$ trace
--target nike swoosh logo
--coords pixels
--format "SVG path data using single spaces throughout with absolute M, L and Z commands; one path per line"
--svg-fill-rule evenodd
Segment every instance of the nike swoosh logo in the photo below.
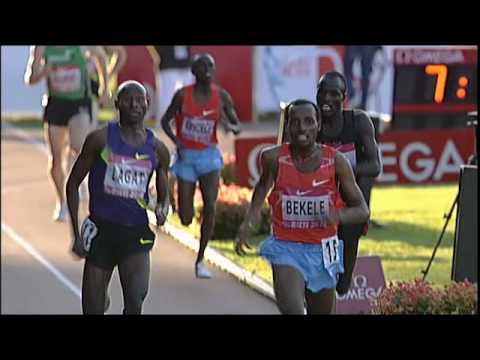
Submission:
M 315 180 L 312 181 L 312 185 L 313 187 L 317 187 L 322 185 L 328 182 L 330 180 L 328 179 L 326 180 L 320 181 L 318 182 Z
M 297 190 L 296 195 L 298 196 L 302 196 L 307 194 L 313 191 L 311 190 L 309 190 L 301 192 L 302 191 Z
M 204 117 L 214 113 L 217 111 L 214 110 L 204 110 L 203 109 L 202 114 Z
M 135 156 L 136 160 L 145 160 L 149 158 L 149 155 L 147 154 L 142 154 L 136 153 Z
M 140 240 L 140 244 L 144 245 L 148 244 L 153 243 L 153 240 L 144 240 L 142 237 Z
M 122 158 L 121 161 L 121 163 L 125 165 L 126 163 L 126 165 L 131 164 L 136 160 L 132 159 L 128 159 Z

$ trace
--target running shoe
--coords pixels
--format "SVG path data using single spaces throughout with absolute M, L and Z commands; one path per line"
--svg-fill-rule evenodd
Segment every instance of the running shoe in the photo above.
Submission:
M 63 222 L 67 221 L 69 216 L 68 211 L 67 205 L 66 204 L 62 204 L 62 205 L 57 204 L 57 205 L 53 213 L 53 220 L 57 222 Z
M 212 277 L 212 274 L 211 274 L 203 263 L 204 262 L 200 262 L 195 265 L 195 274 L 197 278 L 201 278 L 208 279 Z

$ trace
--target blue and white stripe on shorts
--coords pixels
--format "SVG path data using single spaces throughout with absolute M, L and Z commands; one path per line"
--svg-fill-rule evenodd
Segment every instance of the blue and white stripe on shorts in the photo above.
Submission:
M 344 245 L 343 240 L 339 240 L 338 253 L 339 251 L 339 261 L 330 265 L 328 270 L 324 267 L 323 250 L 321 244 L 310 244 L 306 243 L 281 240 L 276 239 L 273 235 L 261 243 L 260 248 L 260 255 L 270 262 L 271 264 L 291 266 L 301 272 L 305 280 L 307 288 L 313 292 L 316 293 L 323 289 L 330 289 L 335 288 L 338 280 L 338 274 L 344 272 L 344 258 L 343 253 Z

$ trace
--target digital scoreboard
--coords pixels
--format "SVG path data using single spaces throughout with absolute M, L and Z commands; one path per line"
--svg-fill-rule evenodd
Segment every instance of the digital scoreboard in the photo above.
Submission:
M 395 48 L 393 61 L 395 67 L 394 80 L 392 129 L 442 128 L 461 127 L 466 126 L 468 112 L 477 110 L 477 47 L 429 47 L 421 48 Z

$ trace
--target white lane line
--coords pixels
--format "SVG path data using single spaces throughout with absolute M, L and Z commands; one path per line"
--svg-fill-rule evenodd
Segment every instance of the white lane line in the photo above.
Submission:
M 49 271 L 67 288 L 71 291 L 79 298 L 81 298 L 81 290 L 71 281 L 59 270 L 39 253 L 25 240 L 19 235 L 10 227 L 2 222 L 1 225 L 2 230 L 13 240 L 18 244 L 24 248 L 27 252 L 44 266 Z
M 254 289 L 270 299 L 274 299 L 274 294 L 273 287 L 267 282 L 245 269 L 235 263 L 213 249 L 207 247 L 205 254 L 205 259 L 210 262 L 236 277 L 239 280 L 248 284 Z M 166 222 L 164 229 L 167 234 L 171 236 L 177 241 L 196 251 L 198 248 L 198 240 L 197 240 Z M 31 143 L 44 152 L 48 154 L 47 146 L 42 142 L 32 139 L 31 135 L 24 131 L 15 127 L 14 125 L 10 124 L 6 125 L 2 124 L 7 129 L 26 141 L 26 142 Z M 148 216 L 151 224 L 156 224 L 156 220 L 154 215 L 151 211 L 147 211 Z
M 72 282 L 59 270 L 39 253 L 25 240 L 10 227 L 2 222 L 2 231 L 4 231 L 15 241 L 20 245 L 31 255 L 50 271 L 61 283 L 74 293 L 77 297 L 81 298 L 81 290 Z M 29 133 L 17 128 L 13 125 L 3 121 L 2 127 L 16 136 L 20 138 L 25 142 L 34 145 L 39 150 L 48 155 L 49 153 L 45 144 L 41 141 L 33 139 Z M 14 190 L 7 188 L 7 192 Z

